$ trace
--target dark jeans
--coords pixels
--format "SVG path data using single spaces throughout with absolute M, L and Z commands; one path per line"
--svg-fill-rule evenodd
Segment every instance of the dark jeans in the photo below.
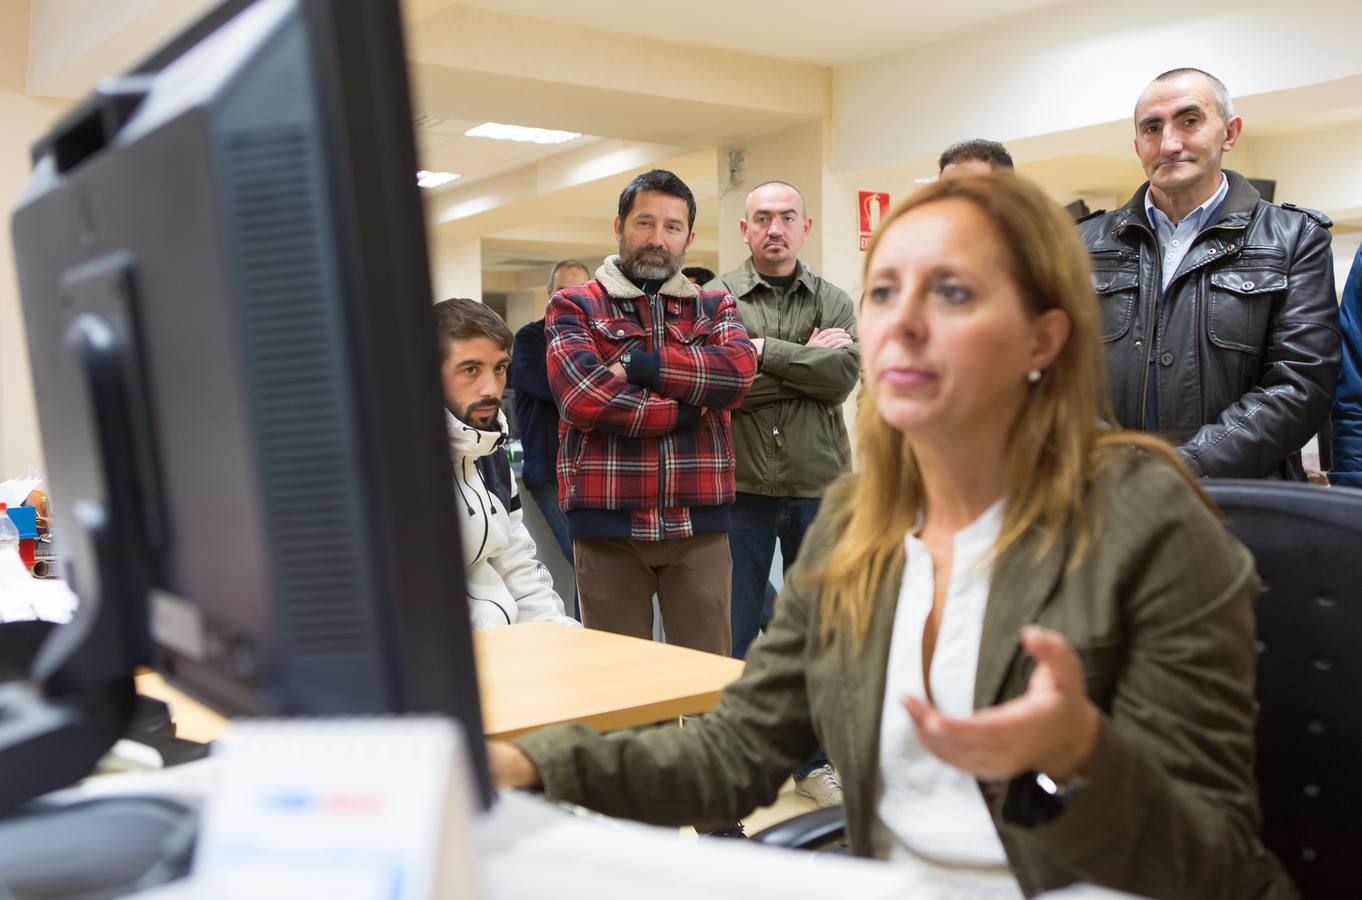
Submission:
M 783 570 L 787 572 L 796 559 L 805 534 L 817 513 L 820 501 L 816 498 L 776 497 L 738 492 L 731 511 L 730 546 L 733 564 L 732 612 L 733 656 L 743 659 L 765 620 L 763 610 L 769 586 L 769 574 L 773 563 L 776 540 L 780 542 Z M 816 755 L 794 773 L 795 779 L 801 779 L 814 769 L 829 762 L 821 748 Z
M 574 558 L 572 544 L 566 519 L 559 505 L 557 485 L 552 482 L 527 488 L 550 528 L 556 541 L 569 565 L 574 565 Z M 566 586 L 556 586 L 560 595 L 566 599 Z M 576 588 L 574 582 L 572 594 L 576 595 Z M 581 616 L 578 609 L 576 617 L 580 620 Z
M 777 540 L 779 540 L 785 572 L 795 562 L 806 531 L 818 512 L 820 500 L 816 498 L 775 497 L 739 492 L 732 507 L 729 540 L 733 564 L 732 587 L 732 609 L 733 657 L 744 658 L 763 623 L 763 607 Z
M 557 485 L 552 482 L 529 488 L 531 494 L 552 532 L 566 560 L 571 564 L 574 558 L 567 521 L 559 506 L 558 491 Z

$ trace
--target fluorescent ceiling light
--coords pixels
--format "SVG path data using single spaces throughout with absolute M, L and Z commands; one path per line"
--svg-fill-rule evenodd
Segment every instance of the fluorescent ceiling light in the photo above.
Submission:
M 913 184 L 932 184 L 939 180 L 939 176 L 927 176 L 913 179 Z
M 573 140 L 581 136 L 580 133 L 535 128 L 491 122 L 487 122 L 465 132 L 465 136 L 541 144 L 558 144 Z
M 456 173 L 421 170 L 417 172 L 417 183 L 419 188 L 431 189 L 452 182 L 462 176 Z

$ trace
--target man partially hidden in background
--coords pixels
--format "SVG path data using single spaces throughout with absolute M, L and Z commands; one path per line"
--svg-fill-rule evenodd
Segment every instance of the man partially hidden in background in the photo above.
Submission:
M 541 318 L 522 327 L 516 332 L 509 377 L 510 386 L 514 391 L 514 408 L 524 451 L 523 481 L 549 526 L 567 562 L 572 565 L 574 557 L 566 519 L 559 505 L 557 471 L 560 417 L 549 383 L 547 365 L 547 341 L 545 319 Z M 575 260 L 563 260 L 554 264 L 549 274 L 548 297 L 552 296 L 563 288 L 588 282 L 591 276 L 586 266 Z
M 548 621 L 576 627 L 578 623 L 566 615 L 562 599 L 554 590 L 551 574 L 535 557 L 535 546 L 524 526 L 520 499 L 504 446 L 508 425 L 499 405 L 506 385 L 512 342 L 511 331 L 496 313 L 474 300 L 455 298 L 434 305 L 435 320 L 442 354 L 441 375 L 457 502 L 462 512 L 459 523 L 466 574 L 467 598 L 474 628 L 497 627 L 526 621 Z
M 944 180 L 978 174 L 989 174 L 999 171 L 1014 171 L 1015 165 L 1012 157 L 1002 143 L 984 139 L 973 139 L 954 144 L 943 151 L 939 159 L 939 177 Z

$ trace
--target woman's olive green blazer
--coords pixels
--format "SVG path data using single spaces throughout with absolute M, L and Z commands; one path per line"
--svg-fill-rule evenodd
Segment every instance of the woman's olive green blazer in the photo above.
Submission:
M 1083 786 L 1056 817 L 1030 828 L 1003 814 L 1006 795 L 1035 789 L 1031 775 L 980 785 L 1016 877 L 1027 895 L 1081 881 L 1149 897 L 1206 900 L 1297 896 L 1288 876 L 1259 840 L 1259 812 L 1254 775 L 1254 601 L 1259 589 L 1251 557 L 1170 465 L 1133 451 L 1110 454 L 1089 490 L 1089 507 L 1100 527 L 1096 544 L 1074 569 L 1068 565 L 1075 541 L 1072 531 L 1045 552 L 1036 533 L 1013 545 L 996 561 L 982 635 L 974 698 L 977 709 L 1023 694 L 1034 664 L 1019 645 L 1019 628 L 1030 622 L 1063 632 L 1083 660 L 1088 693 L 1102 713 L 1101 735 Z M 846 516 L 846 491 L 833 489 L 790 572 L 769 630 L 751 649 L 743 676 L 724 691 L 717 709 L 685 727 L 599 735 L 582 726 L 565 726 L 525 736 L 516 742 L 538 766 L 548 795 L 623 817 L 670 825 L 732 822 L 773 800 L 790 773 L 822 746 L 842 776 L 850 844 L 858 855 L 869 855 L 878 777 L 878 750 L 890 637 L 902 572 L 892 570 L 877 588 L 867 640 L 859 647 L 850 638 L 819 639 L 819 590 L 810 576 L 830 550 Z

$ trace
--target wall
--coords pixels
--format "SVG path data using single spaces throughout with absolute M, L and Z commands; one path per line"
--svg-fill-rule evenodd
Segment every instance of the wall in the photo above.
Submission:
M 32 0 L 27 32 L 27 92 L 41 96 L 75 98 L 85 94 L 100 77 L 122 71 L 217 4 L 214 0 Z M 8 16 L 3 21 L 8 29 L 12 20 Z
M 814 230 L 801 253 L 801 259 L 816 272 L 822 271 L 822 248 L 818 235 L 822 227 L 823 126 L 819 123 L 810 123 L 721 148 L 716 159 L 720 190 L 719 211 L 719 264 L 721 272 L 729 272 L 737 268 L 751 254 L 742 239 L 738 221 L 745 216 L 746 196 L 759 184 L 773 180 L 785 181 L 795 186 L 804 195 L 808 215 L 814 219 Z M 733 154 L 741 154 L 742 164 L 735 174 L 730 174 L 730 159 Z
M 465 297 L 481 301 L 483 288 L 481 240 L 476 237 L 462 237 L 449 235 L 434 229 L 428 229 L 428 254 L 430 260 L 433 302 L 437 302 L 453 297 Z
M 1271 0 L 1208 0 L 1204 3 L 1157 6 L 1101 1 L 1065 5 L 1034 16 L 833 70 L 833 167 L 840 172 L 863 170 L 935 154 L 952 141 L 981 136 L 1007 141 L 1129 120 L 1137 96 L 1154 73 L 1178 66 L 1194 65 L 1218 74 L 1237 98 L 1335 82 L 1362 74 L 1362 56 L 1357 53 L 1356 36 L 1362 28 L 1362 8 L 1352 0 L 1301 0 L 1287 5 Z M 1362 92 L 1362 85 L 1347 85 L 1350 92 Z
M 1292 202 L 1299 205 L 1328 210 L 1337 217 L 1362 217 L 1362 122 L 1314 128 L 1303 134 L 1274 134 L 1252 141 L 1255 169 L 1260 176 L 1277 179 L 1276 202 Z
M 10 214 L 29 178 L 29 147 L 66 108 L 64 103 L 31 98 L 23 93 L 27 75 L 26 39 L 28 15 L 28 3 L 6 0 L 0 4 L 0 19 L 6 24 L 0 37 L 0 480 L 25 474 L 30 469 L 43 471 L 43 457 L 29 367 L 29 357 L 18 293 L 10 232 Z

